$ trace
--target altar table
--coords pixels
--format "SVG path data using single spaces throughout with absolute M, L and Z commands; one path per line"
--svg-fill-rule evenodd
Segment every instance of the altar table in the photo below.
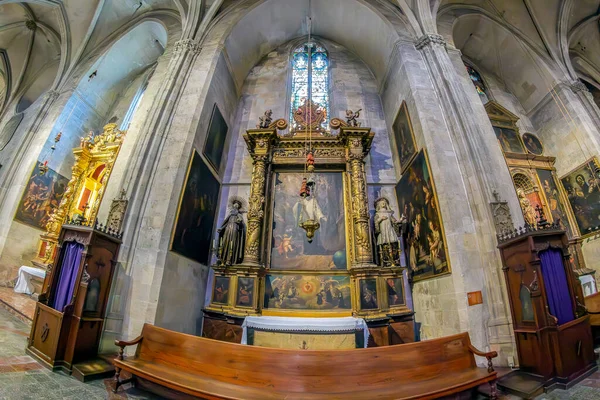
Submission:
M 247 316 L 242 325 L 243 330 L 241 343 L 267 347 L 313 349 L 346 349 L 360 347 L 367 347 L 369 336 L 368 327 L 364 319 L 352 317 L 328 318 L 273 317 L 269 316 Z
M 26 266 L 20 266 L 18 273 L 18 278 L 14 288 L 14 292 L 18 293 L 33 294 L 35 289 L 31 282 L 31 278 L 35 276 L 43 280 L 47 272 L 38 268 Z

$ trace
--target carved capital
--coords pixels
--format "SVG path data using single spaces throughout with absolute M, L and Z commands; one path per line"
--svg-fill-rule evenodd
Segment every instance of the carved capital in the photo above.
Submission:
M 580 92 L 589 92 L 588 88 L 586 86 L 583 82 L 577 80 L 571 83 L 570 86 L 573 92 L 577 93 Z
M 45 98 L 49 101 L 53 101 L 55 100 L 59 97 L 61 93 L 59 91 L 53 90 L 48 90 L 44 95 Z
M 193 54 L 198 54 L 201 50 L 202 48 L 198 42 L 192 39 L 184 39 L 180 40 L 175 43 L 174 52 L 177 53 L 191 52 Z
M 434 44 L 442 46 L 446 48 L 447 45 L 446 42 L 442 36 L 438 34 L 426 34 L 416 40 L 415 45 L 416 49 L 421 50 L 426 47 Z

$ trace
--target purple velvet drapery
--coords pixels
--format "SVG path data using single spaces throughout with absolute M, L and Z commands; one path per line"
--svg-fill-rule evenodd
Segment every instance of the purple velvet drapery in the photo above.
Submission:
M 549 248 L 549 249 L 539 253 L 546 294 L 547 296 L 550 313 L 558 319 L 558 324 L 561 325 L 574 319 L 573 307 L 563 260 L 563 255 L 560 250 Z
M 53 308 L 61 312 L 63 312 L 65 306 L 69 304 L 71 301 L 75 287 L 75 283 L 79 270 L 80 263 L 82 255 L 83 245 L 76 242 L 69 242 L 64 245 L 64 254 L 61 265 L 58 286 L 55 294 Z

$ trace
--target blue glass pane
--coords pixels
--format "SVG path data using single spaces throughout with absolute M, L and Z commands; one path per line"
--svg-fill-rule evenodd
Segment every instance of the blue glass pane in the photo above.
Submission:
M 329 63 L 327 52 L 322 46 L 318 46 L 312 45 L 311 54 L 312 66 L 311 86 L 310 91 L 313 102 L 318 104 L 326 111 L 326 118 L 323 124 L 324 129 L 327 125 L 329 120 L 329 75 L 328 71 Z M 308 69 L 309 59 L 309 44 L 304 44 L 294 50 L 292 58 L 292 89 L 290 105 L 290 120 L 293 127 L 293 112 L 301 106 L 308 97 L 309 89 Z
M 472 82 L 474 85 L 478 94 L 479 94 L 480 98 L 484 104 L 488 101 L 487 89 L 480 74 L 473 68 L 465 63 L 465 66 L 468 72 Z

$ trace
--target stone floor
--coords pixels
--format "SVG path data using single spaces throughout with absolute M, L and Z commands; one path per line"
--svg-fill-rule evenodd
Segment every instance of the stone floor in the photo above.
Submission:
M 7 287 L 0 287 L 0 306 L 4 306 L 6 308 L 18 318 L 23 321 L 28 323 L 33 320 L 36 304 L 36 300 L 31 296 L 14 292 L 13 288 Z
M 127 385 L 116 394 L 111 393 L 112 379 L 99 380 L 84 384 L 63 373 L 50 371 L 40 365 L 24 351 L 30 326 L 0 306 L 0 400 L 51 399 L 82 399 L 86 400 L 103 399 L 119 400 L 124 399 L 158 399 L 156 397 L 140 391 Z M 600 372 L 596 372 L 569 390 L 556 390 L 540 396 L 535 400 L 600 400 Z M 518 397 L 502 395 L 500 399 L 509 400 L 518 399 Z

